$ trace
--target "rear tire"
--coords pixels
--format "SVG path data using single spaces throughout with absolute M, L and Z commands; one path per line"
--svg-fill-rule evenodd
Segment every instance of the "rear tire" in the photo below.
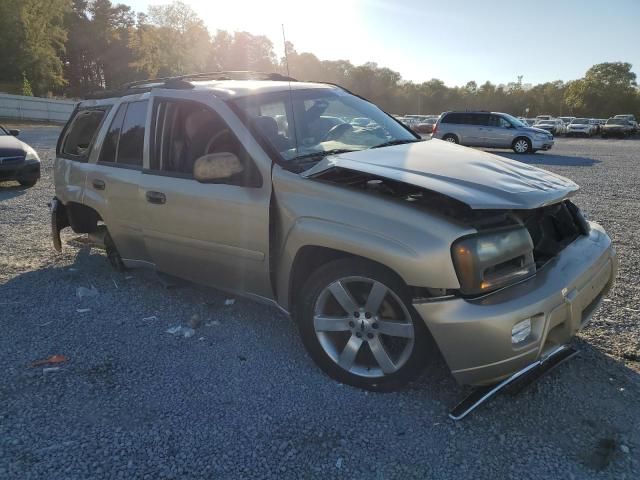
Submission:
M 529 153 L 533 151 L 531 142 L 528 138 L 524 137 L 518 137 L 513 141 L 512 148 L 515 153 L 522 154 Z
M 457 136 L 452 134 L 446 134 L 443 138 L 443 140 L 450 143 L 459 144 L 459 140 Z
M 416 378 L 427 364 L 428 353 L 435 352 L 435 346 L 423 321 L 412 306 L 408 288 L 396 274 L 382 266 L 360 259 L 347 258 L 333 261 L 317 269 L 305 283 L 294 307 L 294 317 L 298 324 L 303 344 L 314 362 L 330 377 L 342 383 L 373 391 L 390 391 L 397 390 Z

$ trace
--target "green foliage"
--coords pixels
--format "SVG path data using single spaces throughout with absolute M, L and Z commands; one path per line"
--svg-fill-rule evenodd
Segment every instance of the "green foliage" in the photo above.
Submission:
M 71 5 L 71 0 L 26 0 L 14 1 L 2 0 L 0 4 L 0 42 L 2 49 L 0 60 L 3 67 L 0 71 L 0 81 L 21 81 L 23 71 L 31 81 L 31 85 L 35 94 L 43 94 L 53 89 L 59 88 L 65 84 L 61 58 L 67 36 L 63 24 L 64 15 Z
M 228 70 L 287 71 L 285 60 L 276 58 L 273 44 L 266 36 L 219 30 L 212 35 L 192 8 L 180 1 L 149 7 L 148 13 L 134 13 L 129 6 L 113 3 L 109 0 L 0 0 L 0 65 L 0 85 L 14 85 L 28 92 L 28 78 L 34 93 L 39 95 L 52 91 L 80 98 L 94 90 L 114 89 L 124 83 L 138 79 L 206 71 Z M 640 117 L 640 93 L 630 64 L 619 62 L 593 65 L 582 78 L 566 83 L 561 81 L 549 82 L 525 89 L 517 82 L 501 85 L 471 81 L 461 87 L 448 87 L 437 77 L 419 84 L 403 80 L 399 73 L 373 63 L 354 65 L 348 60 L 322 61 L 312 53 L 296 51 L 294 45 L 287 42 L 288 68 L 291 76 L 299 79 L 335 83 L 371 100 L 391 113 L 438 113 L 452 109 L 479 109 L 510 112 L 516 115 L 524 115 L 527 108 L 529 117 L 540 114 L 606 117 L 618 113 L 635 113 Z
M 23 71 L 23 82 L 21 95 L 26 96 L 33 96 L 33 93 L 31 85 L 28 79 L 24 73 Z

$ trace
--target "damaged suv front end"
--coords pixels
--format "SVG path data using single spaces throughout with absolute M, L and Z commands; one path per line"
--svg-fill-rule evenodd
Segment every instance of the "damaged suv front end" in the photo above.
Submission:
M 426 294 L 413 296 L 413 307 L 425 323 L 457 381 L 462 384 L 491 386 L 555 352 L 585 326 L 612 285 L 617 269 L 617 258 L 610 239 L 600 225 L 587 221 L 570 198 L 579 187 L 568 179 L 533 167 L 475 150 L 448 144 L 437 139 L 419 143 L 390 147 L 385 150 L 339 154 L 325 159 L 303 174 L 307 178 L 340 185 L 406 204 L 424 213 L 423 221 L 427 226 L 435 218 L 468 229 L 448 245 L 430 253 L 431 257 L 445 257 L 453 266 L 458 281 L 455 286 L 446 283 L 447 276 L 437 262 L 417 261 L 414 268 L 422 271 L 424 282 L 418 285 L 415 279 L 410 283 Z M 380 218 L 379 228 L 394 239 L 404 241 L 401 231 L 386 230 L 384 218 Z M 442 284 L 435 283 L 430 269 L 442 272 Z

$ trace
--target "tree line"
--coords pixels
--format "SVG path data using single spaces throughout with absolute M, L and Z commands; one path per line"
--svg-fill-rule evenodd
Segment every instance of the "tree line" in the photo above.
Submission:
M 150 6 L 147 12 L 134 12 L 129 6 L 105 0 L 0 0 L 0 91 L 46 96 L 53 95 L 81 98 L 97 91 L 115 89 L 124 83 L 140 79 L 219 70 L 249 70 L 286 73 L 285 58 L 278 58 L 272 43 L 266 36 L 220 30 L 209 32 L 204 23 L 188 5 L 179 1 L 164 5 Z M 541 114 L 607 117 L 619 113 L 640 113 L 640 93 L 631 64 L 623 62 L 600 63 L 590 68 L 582 78 L 568 82 L 558 81 L 543 83 L 527 89 L 517 82 L 501 85 L 471 81 L 463 86 L 448 86 L 436 78 L 420 83 L 403 80 L 400 73 L 373 63 L 354 65 L 348 60 L 320 60 L 313 53 L 297 52 L 294 45 L 287 42 L 288 68 L 291 76 L 299 79 L 336 83 L 376 103 L 388 112 L 406 114 L 438 113 L 453 109 L 484 109 L 531 116 Z

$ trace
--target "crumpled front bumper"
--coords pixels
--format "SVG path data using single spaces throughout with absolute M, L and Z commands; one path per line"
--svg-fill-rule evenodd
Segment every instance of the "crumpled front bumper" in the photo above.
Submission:
M 31 181 L 37 181 L 40 177 L 40 161 L 25 160 L 22 161 L 17 163 L 0 163 L 0 181 L 8 180 Z
M 616 275 L 618 262 L 614 247 L 601 226 L 592 222 L 590 234 L 577 239 L 543 267 L 531 279 L 480 298 L 471 300 L 459 298 L 413 303 L 430 330 L 455 378 L 460 384 L 481 385 L 495 383 L 536 360 L 558 346 L 565 343 L 587 324 L 603 297 L 610 290 Z M 513 325 L 528 318 L 532 319 L 532 334 L 521 344 L 513 345 L 511 339 Z

